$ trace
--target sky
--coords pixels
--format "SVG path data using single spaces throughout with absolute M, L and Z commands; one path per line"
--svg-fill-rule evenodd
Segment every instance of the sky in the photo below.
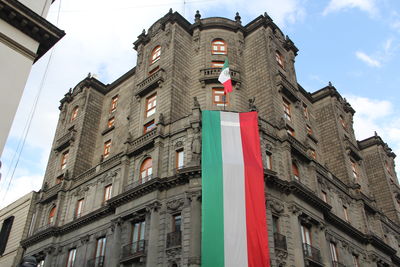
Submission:
M 0 183 L 0 208 L 9 204 L 30 191 L 40 189 L 52 144 L 59 113 L 59 101 L 69 89 L 73 87 L 90 73 L 94 74 L 105 84 L 112 82 L 136 65 L 136 53 L 132 44 L 143 29 L 147 29 L 157 20 L 166 14 L 170 8 L 184 16 L 189 22 L 193 23 L 195 11 L 199 10 L 203 18 L 216 16 L 234 19 L 236 11 L 240 13 L 244 25 L 266 12 L 299 49 L 295 64 L 298 82 L 309 92 L 313 92 L 327 85 L 329 80 L 348 101 L 356 111 L 354 118 L 354 127 L 357 139 L 362 140 L 373 135 L 375 130 L 400 157 L 400 107 L 396 103 L 400 103 L 400 93 L 398 89 L 400 82 L 400 0 L 249 0 L 245 1 L 233 0 L 155 0 L 147 2 L 136 0 L 84 0 L 55 0 L 48 15 L 48 20 L 66 32 L 66 36 L 33 66 L 1 159 L 3 163 L 1 170 L 2 176 Z M 38 92 L 40 92 L 36 110 L 22 149 L 24 131 Z M 396 159 L 396 171 L 400 174 L 400 160 Z

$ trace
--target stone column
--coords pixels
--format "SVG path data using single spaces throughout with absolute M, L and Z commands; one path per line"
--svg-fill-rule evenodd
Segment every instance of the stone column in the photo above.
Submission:
M 150 267 L 154 267 L 157 266 L 158 262 L 158 254 L 159 232 L 159 210 L 161 206 L 161 202 L 155 201 L 148 205 L 147 205 L 146 209 L 150 214 L 150 221 L 148 229 L 148 244 L 146 244 L 147 250 L 147 258 L 146 266 Z M 148 223 L 146 220 L 146 224 Z
M 45 256 L 45 260 L 44 267 L 50 267 L 52 266 L 53 256 L 55 253 L 55 248 L 53 247 L 49 247 L 44 250 Z
M 190 212 L 191 232 L 190 238 L 189 257 L 189 262 L 188 260 L 189 267 L 199 267 L 201 262 L 201 203 L 200 205 L 201 198 L 201 191 L 200 190 L 187 193 L 187 197 L 190 202 L 191 214 Z
M 106 257 L 105 262 L 107 266 L 119 266 L 120 255 L 122 250 L 121 241 L 121 230 L 122 222 L 123 222 L 121 218 L 117 218 L 113 220 L 112 221 L 111 229 L 112 233 L 112 237 L 110 236 L 109 240 L 106 241 L 106 248 L 110 248 L 110 250 L 106 251 Z

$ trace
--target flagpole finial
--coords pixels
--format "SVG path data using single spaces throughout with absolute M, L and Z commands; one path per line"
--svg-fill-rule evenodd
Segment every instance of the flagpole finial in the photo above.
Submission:
M 241 15 L 240 17 L 239 12 L 236 12 L 236 14 L 235 19 L 236 23 L 241 24 Z

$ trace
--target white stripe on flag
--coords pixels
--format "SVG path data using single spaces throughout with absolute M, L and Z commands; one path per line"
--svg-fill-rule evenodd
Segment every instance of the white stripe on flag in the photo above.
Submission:
M 247 241 L 246 220 L 246 211 L 244 165 L 240 127 L 239 114 L 233 113 L 221 112 L 221 136 L 223 171 L 223 191 L 224 221 L 224 250 L 225 266 L 232 267 L 248 267 Z

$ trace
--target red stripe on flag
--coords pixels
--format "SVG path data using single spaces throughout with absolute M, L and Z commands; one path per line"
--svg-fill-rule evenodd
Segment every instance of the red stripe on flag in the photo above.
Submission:
M 231 79 L 229 79 L 223 83 L 224 87 L 224 93 L 226 94 L 232 92 L 232 83 Z
M 264 191 L 263 167 L 260 148 L 260 141 L 258 127 L 257 112 L 240 113 L 240 127 L 242 140 L 244 164 L 245 168 L 245 188 L 247 239 L 248 261 L 248 267 L 270 267 L 270 258 L 268 242 L 268 236 L 266 218 L 265 196 Z

